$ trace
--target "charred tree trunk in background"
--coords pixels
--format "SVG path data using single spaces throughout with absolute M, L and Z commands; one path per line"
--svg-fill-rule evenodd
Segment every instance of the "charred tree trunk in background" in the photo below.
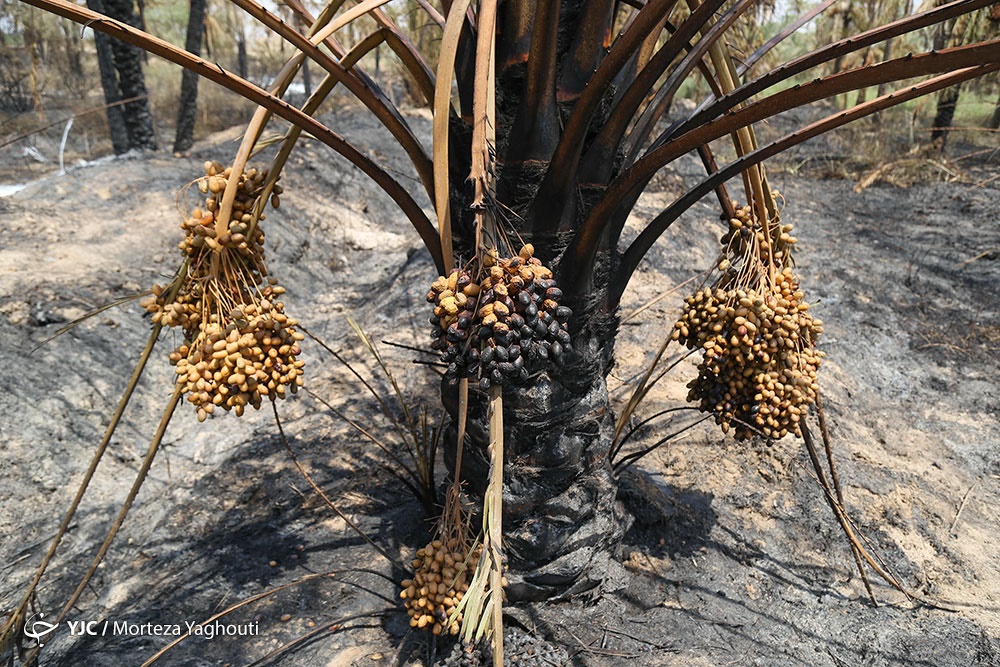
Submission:
M 129 136 L 127 131 L 122 107 L 117 104 L 122 98 L 114 63 L 111 45 L 111 38 L 102 32 L 94 31 L 94 36 L 100 76 L 106 104 L 111 105 L 107 109 L 107 117 L 114 154 L 118 155 L 127 152 L 130 148 Z M 95 12 L 105 13 L 103 0 L 87 0 L 87 6 Z
M 939 92 L 936 111 L 931 138 L 931 142 L 939 142 L 943 150 L 947 138 L 948 132 L 952 125 L 960 92 L 960 86 L 956 85 L 945 89 Z
M 992 129 L 1000 129 L 1000 94 L 998 97 L 991 120 L 989 126 Z
M 304 94 L 307 100 L 312 94 L 311 72 L 308 64 L 310 60 L 305 59 L 302 64 L 302 73 L 304 90 Z
M 938 94 L 937 104 L 931 139 L 932 143 L 937 143 L 943 151 L 947 140 L 948 131 L 952 126 L 957 104 L 960 94 L 960 84 L 941 90 Z M 945 30 L 943 25 L 935 36 L 934 49 L 948 48 L 959 46 L 965 40 L 967 31 L 969 27 L 969 15 L 964 15 L 955 19 L 949 30 Z
M 237 47 L 237 73 L 241 78 L 246 79 L 248 72 L 248 63 L 245 34 L 241 25 L 236 37 Z
M 178 153 L 190 149 L 193 143 L 197 112 L 198 75 L 191 70 L 183 69 L 182 76 L 177 126 L 173 150 Z M 203 39 L 206 8 L 206 0 L 190 0 L 190 7 L 185 46 L 186 50 L 195 55 L 201 55 L 201 48 Z
M 155 137 L 142 65 L 144 50 L 117 40 L 111 40 L 111 46 L 122 99 L 139 98 L 123 105 L 124 122 L 128 133 L 130 148 L 156 150 L 158 146 Z M 105 13 L 110 17 L 133 26 L 138 26 L 138 19 L 133 0 L 104 0 Z

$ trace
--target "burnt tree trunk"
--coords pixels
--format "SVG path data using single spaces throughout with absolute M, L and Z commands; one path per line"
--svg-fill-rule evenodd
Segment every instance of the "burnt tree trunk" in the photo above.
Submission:
M 304 92 L 305 98 L 308 99 L 312 94 L 312 89 L 311 72 L 308 59 L 305 59 L 302 64 L 302 73 Z
M 541 600 L 586 591 L 600 585 L 631 521 L 617 497 L 617 484 L 606 456 L 615 425 L 606 384 L 616 326 L 613 318 L 591 317 L 587 325 L 575 331 L 573 356 L 562 367 L 541 375 L 532 385 L 504 390 L 505 455 L 504 470 L 504 541 L 510 565 L 507 594 L 512 601 Z M 482 497 L 489 474 L 487 396 L 470 384 L 469 429 L 465 444 L 462 475 L 474 497 Z M 445 404 L 452 416 L 457 416 L 457 388 L 446 384 L 443 389 Z M 454 424 L 448 436 L 452 444 L 457 434 Z M 453 465 L 453 449 L 448 462 Z
M 190 149 L 193 143 L 197 112 L 198 75 L 191 70 L 183 69 L 182 76 L 177 126 L 173 150 L 178 153 Z M 185 46 L 186 50 L 192 54 L 200 56 L 204 30 L 206 7 L 206 0 L 190 0 L 190 7 Z
M 248 61 L 246 45 L 246 39 L 244 31 L 241 25 L 236 37 L 237 45 L 237 73 L 241 78 L 246 79 L 248 72 Z
M 100 76 L 105 99 L 105 103 L 109 105 L 106 111 L 113 151 L 117 155 L 127 152 L 131 147 L 122 108 L 118 103 L 122 98 L 112 52 L 111 43 L 111 38 L 102 32 L 94 31 L 94 36 Z M 105 13 L 103 0 L 87 0 L 87 5 L 91 10 L 101 13 Z
M 990 129 L 1000 129 L 1000 94 L 998 97 L 989 125 Z
M 117 40 L 111 40 L 111 48 L 118 77 L 118 83 L 122 99 L 134 99 L 123 105 L 123 116 L 129 139 L 129 147 L 133 149 L 145 149 L 154 150 L 158 148 L 155 137 L 142 65 L 144 50 Z M 103 0 L 106 14 L 110 17 L 136 27 L 139 20 L 132 0 Z
M 948 131 L 952 125 L 960 92 L 960 86 L 956 85 L 944 89 L 939 93 L 931 137 L 931 141 L 939 143 L 942 149 L 943 149 L 947 139 Z
M 936 112 L 931 137 L 931 141 L 943 150 L 947 140 L 949 130 L 952 126 L 960 91 L 961 83 L 941 90 L 938 94 Z M 963 15 L 955 19 L 954 23 L 947 32 L 942 28 L 935 37 L 934 48 L 938 49 L 945 46 L 949 48 L 958 46 L 965 41 L 969 27 L 969 15 Z
M 598 306 L 609 286 L 609 265 L 616 260 L 617 251 L 607 251 L 600 261 L 589 293 L 576 301 L 564 301 L 575 313 L 568 323 L 573 344 L 560 365 L 547 368 L 525 386 L 504 388 L 504 481 L 503 532 L 509 566 L 507 596 L 512 601 L 551 599 L 595 588 L 605 578 L 631 521 L 618 497 L 618 487 L 608 457 L 615 421 L 605 381 L 612 366 L 617 317 Z M 534 199 L 561 131 L 560 114 L 568 114 L 574 102 L 557 102 L 557 63 L 566 62 L 579 26 L 585 2 L 565 2 L 551 4 L 558 12 L 558 26 L 545 35 L 531 35 L 531 23 L 523 15 L 546 12 L 546 6 L 521 0 L 499 6 L 496 89 L 496 187 L 499 204 L 511 211 L 504 223 L 535 248 L 535 254 L 560 277 L 559 257 L 572 234 L 551 229 L 551 219 L 537 211 Z M 487 394 L 479 390 L 474 379 L 470 380 L 468 430 L 463 446 L 462 478 L 473 497 L 481 499 L 489 478 Z M 452 190 L 453 231 L 457 266 L 475 256 L 475 235 L 471 188 L 466 184 Z M 470 128 L 456 117 L 452 129 L 452 183 L 463 184 L 470 168 L 468 163 Z M 441 398 L 454 421 L 458 412 L 457 385 L 444 381 Z M 453 423 L 447 434 L 446 460 L 453 470 L 458 429 Z M 579 225 L 590 211 L 585 197 L 572 216 Z M 598 126 L 609 105 L 604 104 L 594 123 Z M 528 62 L 549 64 L 533 71 Z

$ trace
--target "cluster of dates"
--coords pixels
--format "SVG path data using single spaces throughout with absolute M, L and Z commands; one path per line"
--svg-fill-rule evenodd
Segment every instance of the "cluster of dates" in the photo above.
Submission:
M 526 243 L 514 258 L 487 257 L 484 277 L 478 280 L 470 271 L 455 269 L 448 277 L 440 276 L 432 285 L 426 301 L 436 305 L 430 320 L 432 327 L 432 348 L 439 351 L 447 367 L 445 374 L 448 379 L 468 378 L 477 379 L 481 389 L 486 390 L 493 386 L 522 385 L 550 362 L 558 364 L 572 348 L 567 324 L 573 310 L 559 303 L 563 295 L 553 277 L 552 271 L 533 255 L 533 247 Z
M 405 600 L 404 605 L 410 618 L 411 627 L 427 630 L 436 635 L 446 634 L 457 635 L 461 625 L 462 613 L 451 618 L 469 589 L 469 583 L 481 557 L 482 547 L 471 550 L 463 540 L 453 538 L 446 541 L 436 539 L 417 552 L 412 564 L 414 575 L 412 579 L 403 580 L 400 597 Z
M 702 289 L 687 298 L 682 315 L 674 326 L 673 338 L 703 355 L 698 365 L 699 375 L 689 383 L 688 401 L 696 402 L 702 411 L 712 414 L 725 433 L 732 429 L 737 440 L 745 440 L 756 434 L 774 440 L 789 434 L 801 436 L 801 426 L 818 393 L 817 373 L 824 355 L 815 346 L 823 330 L 821 321 L 814 318 L 791 265 L 792 248 L 796 242 L 791 225 L 783 225 L 774 213 L 765 225 L 749 206 L 739 207 L 722 242 L 726 250 L 718 266 L 720 273 L 713 286 Z
M 236 176 L 236 191 L 227 225 L 218 220 L 225 190 L 235 174 L 217 162 L 205 162 L 205 176 L 196 183 L 205 196 L 204 207 L 198 207 L 180 224 L 186 235 L 177 247 L 186 258 L 184 269 L 168 287 L 153 285 L 152 294 L 141 303 L 155 323 L 183 330 L 185 340 L 169 356 L 188 402 L 194 406 L 202 422 L 218 408 L 242 415 L 247 405 L 259 409 L 263 398 L 278 399 L 295 392 L 302 384 L 304 362 L 297 358 L 304 335 L 296 330 L 297 320 L 286 315 L 282 296 L 286 290 L 267 274 L 264 258 L 264 233 L 259 223 L 265 217 L 261 212 L 254 220 L 254 209 L 263 208 L 261 198 L 266 186 L 267 172 L 250 169 Z M 271 204 L 277 208 L 280 186 L 275 185 L 271 195 Z

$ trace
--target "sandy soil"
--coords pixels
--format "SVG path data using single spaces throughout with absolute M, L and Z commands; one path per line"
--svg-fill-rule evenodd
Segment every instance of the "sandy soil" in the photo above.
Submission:
M 623 477 L 623 496 L 637 520 L 624 547 L 621 565 L 598 598 L 510 609 L 508 623 L 566 649 L 572 665 L 806 665 L 823 667 L 1000 665 L 1000 392 L 996 379 L 1000 370 L 1000 192 L 997 182 L 974 187 L 997 169 L 988 161 L 964 165 L 968 183 L 924 183 L 903 190 L 881 184 L 855 194 L 852 182 L 771 172 L 800 238 L 798 264 L 805 288 L 825 324 L 823 387 L 851 515 L 878 553 L 912 590 L 954 607 L 954 612 L 915 606 L 876 580 L 877 608 L 867 600 L 844 540 L 812 477 L 800 440 L 739 445 L 712 428 L 695 429 L 651 455 Z M 270 411 L 198 422 L 186 406 L 173 417 L 161 452 L 118 539 L 70 620 L 174 624 L 200 621 L 236 602 L 309 575 L 327 573 L 233 612 L 230 623 L 257 623 L 257 637 L 191 638 L 158 662 L 165 665 L 386 665 L 397 661 L 428 664 L 451 649 L 411 636 L 385 562 L 332 514 L 296 471 L 279 440 Z M 203 159 L 231 157 L 237 132 L 202 141 L 189 158 L 138 157 L 70 171 L 0 199 L 0 363 L 8 407 L 0 416 L 0 612 L 16 604 L 82 475 L 150 330 L 136 302 L 104 312 L 33 352 L 63 324 L 100 305 L 164 281 L 177 265 L 177 189 L 199 174 Z M 321 147 L 307 147 L 287 171 L 282 207 L 267 220 L 270 269 L 288 288 L 288 310 L 371 377 L 377 377 L 345 321 L 351 315 L 376 339 L 425 345 L 425 291 L 434 271 L 404 220 L 378 192 Z M 423 514 L 405 489 L 381 468 L 386 460 L 322 406 L 316 396 L 385 433 L 388 428 L 355 380 L 316 345 L 306 346 L 309 391 L 278 406 L 292 446 L 326 493 L 393 557 L 405 561 L 426 538 Z M 57 559 L 40 588 L 41 611 L 56 613 L 94 553 L 135 476 L 170 390 L 169 335 L 142 382 Z M 638 275 L 623 307 L 626 313 L 710 266 L 721 227 L 708 200 L 667 233 Z M 168 641 L 149 634 L 78 637 L 62 626 L 44 649 L 42 665 L 139 664 Z M 627 396 L 626 382 L 648 362 L 675 317 L 679 293 L 623 324 L 612 385 L 619 400 Z M 434 377 L 406 350 L 382 347 L 413 402 L 436 414 Z M 344 112 L 334 124 L 403 173 L 405 166 L 367 119 Z M 697 174 L 697 164 L 686 161 L 637 207 L 633 231 Z M 692 365 L 671 373 L 641 408 L 644 416 L 683 402 Z M 290 654 L 264 657 L 308 631 L 316 634 Z M 661 422 L 641 435 L 647 444 L 673 427 Z M 425 117 L 411 121 L 427 134 Z

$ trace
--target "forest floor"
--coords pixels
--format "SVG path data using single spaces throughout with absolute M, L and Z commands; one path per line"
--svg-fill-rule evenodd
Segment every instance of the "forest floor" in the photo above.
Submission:
M 816 315 L 824 320 L 822 386 L 849 512 L 873 549 L 910 589 L 953 610 L 914 605 L 878 579 L 872 580 L 879 607 L 868 600 L 844 538 L 815 481 L 801 440 L 740 444 L 708 425 L 689 431 L 644 459 L 622 478 L 623 496 L 635 517 L 618 567 L 599 596 L 509 609 L 508 622 L 533 649 L 536 664 L 671 666 L 954 667 L 1000 664 L 1000 189 L 996 152 L 956 163 L 913 158 L 905 188 L 877 182 L 857 193 L 853 181 L 831 177 L 851 146 L 833 140 L 801 152 L 770 172 L 799 238 L 797 271 Z M 431 664 L 452 648 L 411 634 L 389 566 L 328 509 L 297 471 L 279 438 L 271 409 L 199 423 L 186 404 L 173 416 L 161 450 L 122 531 L 68 621 L 110 621 L 105 636 L 78 636 L 65 624 L 49 635 L 42 666 L 138 665 L 171 639 L 141 625 L 197 623 L 242 600 L 311 575 L 325 573 L 234 611 L 225 621 L 257 628 L 255 637 L 190 637 L 156 664 L 174 666 Z M 232 158 L 237 130 L 212 135 L 182 159 L 161 154 L 113 160 L 44 177 L 0 202 L 0 385 L 9 399 L 0 427 L 0 613 L 16 605 L 70 501 L 149 334 L 149 322 L 136 301 L 106 311 L 35 350 L 62 326 L 96 307 L 167 281 L 179 262 L 177 190 L 200 174 L 203 160 Z M 425 347 L 427 307 L 423 297 L 436 272 L 404 219 L 374 187 L 321 146 L 301 149 L 283 177 L 282 206 L 266 220 L 269 268 L 287 288 L 287 311 L 384 389 L 385 385 L 346 322 L 351 316 L 375 339 Z M 307 391 L 277 405 L 291 446 L 328 496 L 393 557 L 405 563 L 426 540 L 428 523 L 407 490 L 382 468 L 387 461 L 319 400 L 388 435 L 374 403 L 344 367 L 306 340 Z M 170 335 L 164 336 L 61 549 L 39 589 L 39 610 L 53 616 L 72 592 L 128 492 L 171 391 Z M 636 276 L 622 307 L 626 314 L 712 266 L 723 227 L 708 197 L 664 235 Z M 625 402 L 629 381 L 651 361 L 689 287 L 684 287 L 622 324 L 611 385 L 615 399 Z M 438 419 L 437 379 L 409 350 L 379 345 L 411 400 Z M 697 177 L 698 164 L 684 159 L 642 199 L 628 228 L 632 233 Z M 387 138 L 364 116 L 344 111 L 333 122 L 337 129 L 405 173 Z M 683 363 L 656 387 L 639 416 L 683 404 L 694 366 Z M 661 423 L 643 432 L 637 447 L 676 427 Z M 266 656 L 308 632 L 313 635 L 289 653 Z M 510 664 L 527 664 L 528 649 L 509 651 Z M 16 162 L 0 170 L 8 183 L 20 177 Z M 427 137 L 429 121 L 415 114 L 409 120 Z

